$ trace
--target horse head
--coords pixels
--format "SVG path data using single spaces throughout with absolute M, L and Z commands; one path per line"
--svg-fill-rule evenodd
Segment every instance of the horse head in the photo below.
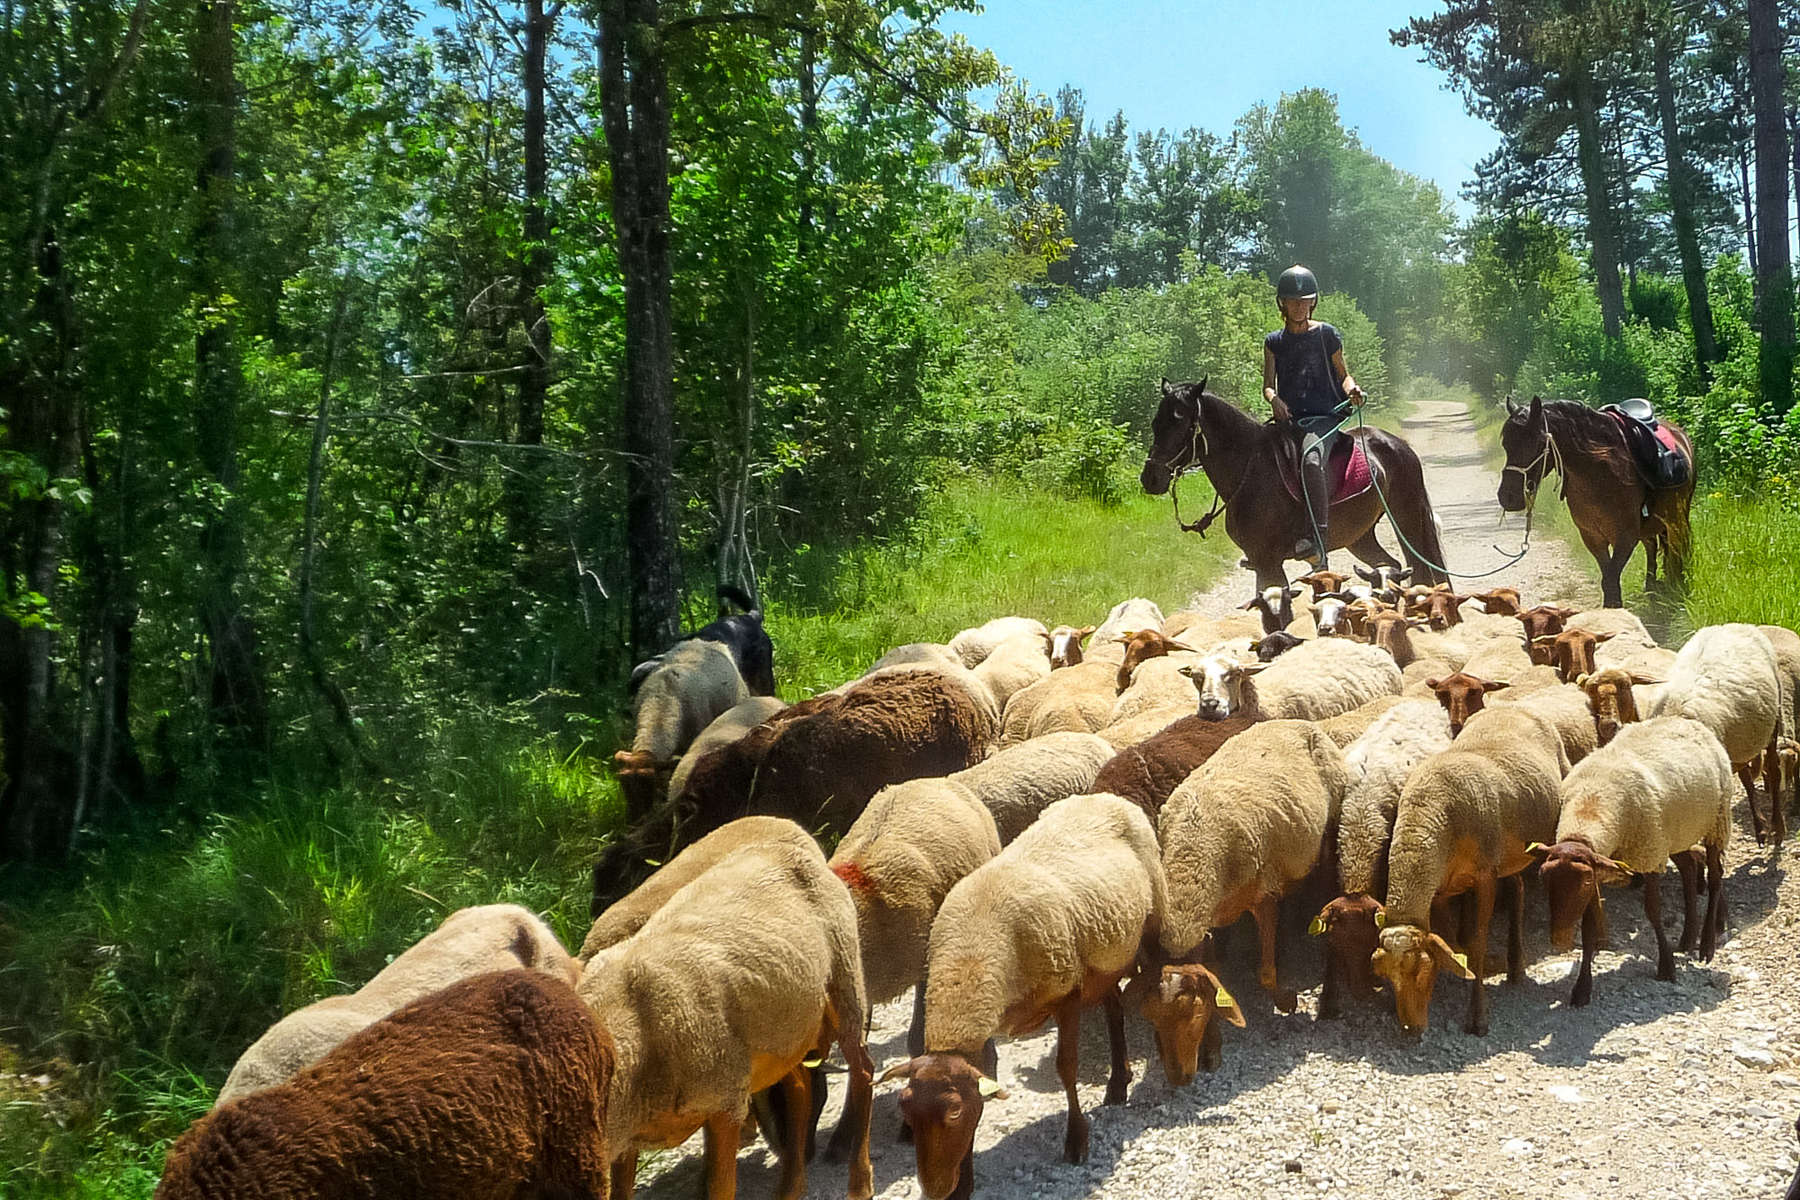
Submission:
M 1529 497 L 1535 493 L 1551 463 L 1552 448 L 1547 419 L 1541 399 L 1534 396 L 1529 406 L 1521 405 L 1509 398 L 1507 404 L 1509 414 L 1501 429 L 1501 440 L 1506 458 L 1497 494 L 1498 503 L 1505 512 L 1519 512 L 1527 507 Z
M 1204 451 L 1204 436 L 1201 404 L 1207 381 L 1204 376 L 1198 383 L 1172 383 L 1165 378 L 1161 383 L 1161 401 L 1152 422 L 1152 441 L 1150 450 L 1140 476 L 1141 485 L 1147 494 L 1160 495 L 1167 492 L 1176 474 L 1199 464 L 1198 458 Z

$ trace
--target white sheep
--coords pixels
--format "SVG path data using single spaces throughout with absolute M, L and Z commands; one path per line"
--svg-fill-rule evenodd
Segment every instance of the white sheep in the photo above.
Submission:
M 1586 1006 L 1591 996 L 1593 959 L 1599 945 L 1600 885 L 1628 883 L 1633 874 L 1643 875 L 1645 913 L 1658 942 L 1658 979 L 1674 980 L 1674 957 L 1661 921 L 1660 880 L 1665 861 L 1674 856 L 1681 867 L 1686 920 L 1680 949 L 1691 952 L 1696 938 L 1696 844 L 1703 846 L 1708 884 L 1708 904 L 1704 930 L 1698 934 L 1700 960 L 1712 958 L 1719 926 L 1723 889 L 1722 856 L 1731 832 L 1730 806 L 1735 793 L 1732 765 L 1717 738 L 1696 720 L 1665 716 L 1626 726 L 1606 746 L 1572 769 L 1561 785 L 1561 816 L 1541 869 L 1548 900 L 1553 948 L 1568 950 L 1578 920 L 1583 934 L 1582 961 L 1570 1006 Z
M 1158 829 L 1169 900 L 1160 938 L 1163 950 L 1176 960 L 1190 955 L 1212 929 L 1230 924 L 1248 910 L 1262 935 L 1259 980 L 1283 1012 L 1291 1012 L 1297 1003 L 1294 991 L 1279 986 L 1275 959 L 1278 901 L 1319 862 L 1327 828 L 1336 820 L 1350 778 L 1340 749 L 1309 720 L 1271 720 L 1255 725 L 1230 739 L 1171 794 L 1160 815 Z M 1175 1030 L 1159 1026 L 1159 1036 L 1172 1040 Z
M 817 844 L 809 833 L 793 821 L 782 817 L 754 815 L 728 822 L 688 846 L 632 891 L 608 907 L 594 919 L 576 958 L 583 966 L 601 951 L 635 934 L 676 892 L 742 846 L 785 841 L 801 846 Z
M 1402 686 L 1400 669 L 1386 652 L 1367 645 L 1334 638 L 1311 640 L 1269 663 L 1239 663 L 1211 655 L 1189 671 L 1199 691 L 1198 714 L 1212 720 L 1235 715 L 1320 720 L 1352 710 L 1382 694 L 1398 694 Z
M 980 664 L 1006 640 L 1026 634 L 1034 634 L 1049 639 L 1049 631 L 1043 623 L 1033 618 L 1017 616 L 994 618 L 980 626 L 960 631 L 948 643 L 950 649 L 959 656 L 964 666 L 972 669 Z
M 1553 686 L 1521 689 L 1516 685 L 1495 693 L 1490 700 L 1495 705 L 1523 704 L 1556 727 L 1568 763 L 1572 766 L 1582 761 L 1599 747 L 1598 733 L 1588 694 L 1579 685 L 1558 683 Z
M 548 926 L 528 910 L 513 904 L 497 904 L 460 909 L 450 914 L 437 928 L 403 952 L 355 993 L 324 998 L 285 1016 L 262 1035 L 238 1059 L 215 1101 L 215 1107 L 247 1094 L 279 1084 L 320 1059 L 346 1039 L 407 1004 L 458 981 L 483 973 L 524 967 L 572 984 L 580 969 Z
M 1164 887 L 1155 834 L 1141 808 L 1115 795 L 1073 796 L 1050 806 L 1016 841 L 953 887 L 940 910 L 930 937 L 924 1053 L 888 1070 L 882 1079 L 907 1079 L 899 1107 L 914 1136 L 922 1191 L 931 1200 L 967 1193 L 972 1180 L 974 1138 L 986 1098 L 1000 1095 L 985 1046 L 994 1035 L 1027 1032 L 1053 1017 L 1058 1025 L 1057 1071 L 1069 1099 L 1064 1158 L 1077 1164 L 1087 1158 L 1089 1121 L 1081 1112 L 1076 1092 L 1080 1017 L 1084 999 L 1106 1007 L 1113 1062 L 1105 1102 L 1123 1104 L 1129 1077 L 1118 982 L 1131 973 L 1147 934 L 1153 937 L 1163 911 Z
M 1188 675 L 1182 673 L 1182 668 L 1195 666 L 1202 657 L 1194 652 L 1174 652 L 1163 656 L 1146 659 L 1135 666 L 1129 686 L 1119 693 L 1105 725 L 1112 726 L 1153 711 L 1180 709 L 1183 715 L 1193 711 L 1195 700 L 1194 686 Z
M 1011 844 L 1051 803 L 1086 792 L 1101 767 L 1115 755 L 1114 747 L 1100 736 L 1079 732 L 1058 732 L 1035 737 L 1000 750 L 982 762 L 947 777 L 970 791 L 991 812 L 1002 845 Z
M 1311 932 L 1326 936 L 1326 975 L 1318 1014 L 1329 1019 L 1341 1015 L 1341 992 L 1362 996 L 1372 990 L 1371 956 L 1378 942 L 1378 898 L 1386 894 L 1388 850 L 1400 798 L 1414 768 L 1427 758 L 1451 747 L 1448 715 L 1435 699 L 1406 699 L 1386 709 L 1344 752 L 1349 777 L 1338 826 L 1338 864 L 1340 895 L 1328 903 L 1311 925 Z
M 1010 699 L 1004 719 L 1001 745 L 1006 746 L 1054 732 L 1095 732 L 1108 722 L 1117 697 L 1116 677 L 1119 661 L 1089 656 L 1084 662 L 1052 672 L 1050 676 L 1021 690 Z
M 1415 766 L 1402 792 L 1390 844 L 1388 895 L 1380 917 L 1383 926 L 1371 966 L 1393 986 L 1399 1022 L 1408 1030 L 1425 1029 L 1437 972 L 1444 969 L 1473 982 L 1465 1031 L 1483 1037 L 1487 1031 L 1486 995 L 1483 989 L 1488 934 L 1498 882 L 1509 880 L 1511 920 L 1508 960 L 1509 981 L 1524 979 L 1522 932 L 1523 888 L 1518 874 L 1534 860 L 1527 847 L 1554 833 L 1559 807 L 1559 785 L 1568 765 L 1556 728 L 1521 704 L 1475 712 L 1448 749 Z M 1471 888 L 1476 899 L 1467 960 L 1432 930 L 1433 907 Z
M 1003 717 L 1006 706 L 1014 695 L 1032 684 L 1048 678 L 1051 673 L 1050 655 L 1051 643 L 1048 633 L 1026 632 L 1005 639 L 995 646 L 971 672 L 988 690 Z
M 1170 638 L 1200 647 L 1204 647 L 1235 638 L 1259 638 L 1263 632 L 1260 616 L 1248 613 L 1233 613 L 1218 617 L 1210 617 L 1193 610 L 1183 610 L 1168 617 L 1161 627 L 1164 634 Z
M 709 752 L 737 741 L 750 731 L 787 706 L 778 697 L 752 696 L 723 713 L 708 725 L 687 749 L 675 766 L 669 780 L 668 797 L 671 802 L 679 800 L 696 765 Z
M 868 1200 L 874 1189 L 867 1148 L 873 1068 L 861 1036 L 866 1006 L 854 903 L 818 848 L 783 841 L 742 846 L 675 893 L 632 937 L 597 954 L 584 969 L 576 990 L 614 1039 L 617 1066 L 607 1096 L 606 1143 L 613 1160 L 613 1195 L 629 1198 L 640 1149 L 676 1146 L 704 1126 L 709 1192 L 729 1195 L 733 1189 L 740 1132 L 753 1093 L 779 1085 L 788 1114 L 810 1113 L 812 1074 L 802 1065 L 817 1061 L 836 1041 L 850 1070 L 843 1124 L 850 1130 L 849 1200 Z M 809 1121 L 788 1121 L 778 1196 L 799 1197 L 805 1189 L 805 1149 Z
M 1192 703 L 1176 707 L 1167 707 L 1148 710 L 1107 725 L 1101 728 L 1097 734 L 1116 751 L 1138 745 L 1166 729 L 1178 720 L 1194 715 Z
M 964 665 L 961 656 L 946 643 L 916 642 L 901 645 L 890 650 L 875 662 L 865 673 L 865 677 L 894 667 Z
M 1743 782 L 1758 844 L 1765 842 L 1764 821 L 1756 803 L 1755 776 L 1759 758 L 1768 792 L 1775 800 L 1771 815 L 1773 837 L 1778 843 L 1785 837 L 1785 815 L 1780 801 L 1780 774 L 1777 747 L 1783 696 L 1779 663 L 1769 637 L 1753 625 L 1725 624 L 1705 627 L 1695 632 L 1677 654 L 1667 682 L 1644 716 L 1688 716 L 1706 726 L 1723 745 Z
M 1403 692 L 1396 694 L 1383 694 L 1349 711 L 1317 722 L 1320 728 L 1342 749 L 1357 741 L 1386 712 L 1412 698 Z

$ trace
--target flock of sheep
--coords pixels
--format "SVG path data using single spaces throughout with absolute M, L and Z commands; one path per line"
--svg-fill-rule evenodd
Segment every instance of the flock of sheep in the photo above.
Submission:
M 850 1200 L 871 1197 L 870 1114 L 876 1083 L 900 1080 L 899 1108 L 929 1200 L 971 1194 L 974 1140 L 985 1103 L 996 1095 L 994 1039 L 1057 1023 L 1056 1070 L 1068 1096 L 1064 1158 L 1084 1161 L 1089 1130 L 1075 1091 L 1081 1013 L 1103 1006 L 1112 1050 L 1106 1104 L 1126 1099 L 1125 1005 L 1145 1017 L 1172 1086 L 1220 1065 L 1223 1024 L 1245 1025 L 1217 952 L 1221 932 L 1249 913 L 1259 936 L 1258 982 L 1282 1012 L 1298 1002 L 1277 971 L 1280 901 L 1330 898 L 1311 921 L 1326 960 L 1319 1015 L 1333 1018 L 1386 983 L 1402 1027 L 1422 1031 L 1439 974 L 1469 981 L 1465 1031 L 1486 1034 L 1489 925 L 1499 898 L 1509 915 L 1508 981 L 1523 979 L 1524 884 L 1543 880 L 1555 948 L 1583 945 L 1572 1005 L 1589 1003 L 1594 953 L 1606 937 L 1602 888 L 1641 876 L 1662 979 L 1674 979 L 1675 951 L 1661 923 L 1659 875 L 1673 861 L 1684 886 L 1680 951 L 1710 958 L 1725 920 L 1722 861 L 1741 784 L 1759 841 L 1785 836 L 1784 800 L 1800 756 L 1800 634 L 1738 623 L 1700 629 L 1678 651 L 1660 648 L 1628 611 L 1526 607 L 1510 588 L 1466 596 L 1366 572 L 1363 581 L 1321 571 L 1226 614 L 1163 613 L 1142 598 L 1121 602 L 1096 629 L 1001 617 L 947 642 L 900 646 L 845 686 L 790 707 L 766 694 L 767 637 L 754 610 L 646 664 L 638 678 L 638 740 L 619 760 L 638 818 L 595 869 L 594 925 L 574 958 L 532 914 L 507 904 L 462 910 L 355 993 L 292 1012 L 244 1052 L 213 1109 L 171 1148 L 159 1197 L 630 1196 L 639 1152 L 705 1133 L 707 1195 L 732 1197 L 740 1139 L 758 1127 L 781 1161 L 780 1200 L 802 1196 L 831 1051 L 847 1066 L 847 1099 L 826 1153 L 849 1162 Z M 872 1006 L 916 988 L 908 1057 L 877 1078 L 863 1037 Z M 829 859 L 812 831 L 839 836 Z

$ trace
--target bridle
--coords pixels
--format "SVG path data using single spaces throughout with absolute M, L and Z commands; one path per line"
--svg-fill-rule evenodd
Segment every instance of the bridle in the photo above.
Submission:
M 1229 502 L 1247 479 L 1242 479 L 1229 497 L 1216 494 L 1213 506 L 1198 521 L 1188 522 L 1181 519 L 1178 492 L 1179 480 L 1184 474 L 1203 467 L 1202 459 L 1210 453 L 1210 444 L 1205 432 L 1200 400 L 1195 400 L 1190 437 L 1185 461 L 1179 464 L 1172 459 L 1164 460 L 1151 453 L 1148 461 L 1170 473 L 1169 491 L 1175 520 L 1182 531 L 1198 533 L 1203 539 L 1208 529 L 1225 510 Z
M 1510 464 L 1502 468 L 1502 475 L 1515 471 L 1522 475 L 1522 484 L 1527 494 L 1527 512 L 1529 512 L 1545 472 L 1554 471 L 1559 475 L 1561 493 L 1566 499 L 1567 479 L 1562 456 L 1550 428 L 1548 408 L 1542 410 L 1544 441 L 1543 447 L 1535 458 L 1523 466 Z M 1532 481 L 1531 473 L 1540 468 L 1537 483 Z

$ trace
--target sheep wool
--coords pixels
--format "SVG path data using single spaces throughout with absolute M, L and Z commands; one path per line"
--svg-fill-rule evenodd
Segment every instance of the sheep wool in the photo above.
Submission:
M 570 984 L 578 977 L 579 967 L 544 921 L 518 905 L 499 904 L 458 909 L 354 993 L 322 999 L 285 1016 L 253 1043 L 237 1061 L 214 1103 L 216 1108 L 248 1094 L 284 1082 L 358 1032 L 405 1005 L 472 975 L 516 968 L 529 969 Z
M 1108 722 L 1117 697 L 1116 676 L 1119 660 L 1104 660 L 1091 655 L 1084 661 L 1053 672 L 1050 677 L 1026 687 L 1011 698 L 1004 717 L 1003 744 L 1010 745 L 1050 733 L 1063 732 L 1093 733 Z
M 1411 698 L 1405 692 L 1397 694 L 1383 694 L 1350 711 L 1317 722 L 1320 728 L 1341 748 L 1346 748 L 1357 740 L 1387 711 Z
M 1779 666 L 1773 646 L 1762 631 L 1746 623 L 1707 626 L 1695 632 L 1677 654 L 1666 684 L 1645 716 L 1686 716 L 1701 722 L 1718 738 L 1734 764 L 1748 763 L 1776 738 L 1782 697 Z
M 843 880 L 855 905 L 867 998 L 870 1003 L 887 1002 L 923 977 L 932 922 L 945 896 L 957 882 L 1001 851 L 1000 839 L 991 812 L 973 792 L 954 777 L 913 780 L 890 786 L 877 793 L 840 842 L 828 865 Z
M 750 696 L 730 651 L 718 642 L 687 638 L 658 657 L 655 668 L 641 681 L 634 697 L 636 729 L 631 752 L 661 764 L 682 753 L 714 719 Z
M 1001 844 L 1006 846 L 1035 821 L 1046 807 L 1064 798 L 1090 791 L 1096 775 L 1113 754 L 1112 746 L 1098 735 L 1064 731 L 1032 738 L 998 751 L 984 761 L 948 777 L 974 795 L 992 815 Z
M 1344 751 L 1345 763 L 1351 777 L 1343 799 L 1338 842 L 1340 883 L 1345 894 L 1379 895 L 1378 884 L 1385 875 L 1388 846 L 1401 795 L 1414 768 L 1423 760 L 1452 746 L 1447 714 L 1435 700 L 1407 699 L 1388 708 Z
M 1164 631 L 1164 616 L 1159 606 L 1149 600 L 1139 597 L 1122 601 L 1113 607 L 1105 620 L 1089 640 L 1087 658 L 1091 660 L 1104 660 L 1116 667 L 1124 659 L 1124 648 L 1119 639 L 1123 635 L 1146 629 Z
M 1007 640 L 1024 635 L 1036 635 L 1044 639 L 1047 654 L 1049 630 L 1043 623 L 1033 618 L 1011 616 L 992 619 L 978 627 L 963 630 L 953 637 L 948 645 L 966 667 L 973 669 L 984 661 Z
M 265 1200 L 506 1200 L 523 1195 L 597 1197 L 607 1195 L 606 1098 L 613 1076 L 613 1045 L 566 982 L 530 970 L 477 974 L 411 1003 L 361 1031 L 293 1079 L 216 1109 L 193 1126 L 169 1151 L 157 1200 L 221 1200 L 241 1196 Z
M 1173 956 L 1189 954 L 1207 932 L 1265 897 L 1279 897 L 1310 871 L 1319 858 L 1327 828 L 1336 817 L 1350 779 L 1341 751 L 1312 722 L 1302 720 L 1270 720 L 1232 737 L 1170 796 L 1159 818 L 1159 832 L 1169 900 L 1162 931 L 1162 947 Z M 1235 913 L 1227 906 L 1248 900 Z
M 1153 823 L 1157 821 L 1169 796 L 1192 774 L 1205 764 L 1229 739 L 1252 727 L 1256 722 L 1239 716 L 1213 722 L 1188 714 L 1138 744 L 1122 749 L 1104 764 L 1092 783 L 1092 790 L 1123 796 L 1140 806 Z
M 669 780 L 668 793 L 669 800 L 678 800 L 686 790 L 687 782 L 698 762 L 709 752 L 737 741 L 786 707 L 786 703 L 772 696 L 752 696 L 731 708 L 712 721 L 698 736 L 676 764 Z
M 1129 972 L 1147 932 L 1153 933 L 1163 916 L 1165 891 L 1155 834 L 1139 807 L 1115 795 L 1089 794 L 1059 800 L 996 857 L 957 883 L 944 901 L 930 934 L 925 1043 L 931 1051 L 958 1051 L 976 1058 L 988 1037 L 1031 1029 L 1063 998 L 1096 975 L 1119 977 Z
M 1600 855 L 1629 864 L 1632 871 L 1660 873 L 1668 857 L 1702 843 L 1723 849 L 1729 842 L 1731 829 L 1730 806 L 1737 792 L 1731 766 L 1719 741 L 1698 722 L 1679 717 L 1659 717 L 1624 726 L 1609 744 L 1572 769 L 1560 787 L 1561 809 L 1554 840 L 1559 843 L 1578 836 Z
M 1004 639 L 971 671 L 992 697 L 1000 714 L 1004 714 L 1005 708 L 1013 696 L 1030 685 L 1048 678 L 1051 673 L 1050 658 L 1050 641 L 1048 633 L 1027 632 Z
M 1382 694 L 1398 694 L 1403 686 L 1400 669 L 1386 652 L 1375 647 L 1336 638 L 1315 639 L 1275 659 L 1257 674 L 1225 668 L 1236 677 L 1240 703 L 1219 714 L 1256 716 L 1268 719 L 1301 719 L 1318 721 L 1353 710 Z M 1204 663 L 1211 686 L 1213 658 Z

